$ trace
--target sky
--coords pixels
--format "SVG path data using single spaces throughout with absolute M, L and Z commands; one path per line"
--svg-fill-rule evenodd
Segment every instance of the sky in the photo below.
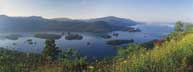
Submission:
M 129 18 L 137 21 L 156 22 L 169 22 L 180 21 L 178 20 L 189 22 L 193 22 L 193 0 L 0 0 L 0 15 L 5 14 L 3 15 L 14 16 L 41 16 L 47 18 L 54 18 L 63 17 L 75 19 L 81 19 L 96 18 L 108 16 L 115 16 L 125 18 Z

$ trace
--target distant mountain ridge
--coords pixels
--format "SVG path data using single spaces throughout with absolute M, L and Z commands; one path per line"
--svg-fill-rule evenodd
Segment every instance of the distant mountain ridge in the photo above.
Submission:
M 52 20 L 63 21 L 67 21 L 72 20 L 74 19 L 64 18 L 52 18 Z
M 62 21 L 75 20 L 80 21 L 91 22 L 100 21 L 104 21 L 114 25 L 118 25 L 131 26 L 135 25 L 140 23 L 141 22 L 137 22 L 130 19 L 116 17 L 114 16 L 108 16 L 106 17 L 97 18 L 87 19 L 76 19 L 62 18 L 53 18 L 53 20 Z
M 65 18 L 61 18 L 47 19 L 40 16 L 21 17 L 11 17 L 4 15 L 0 15 L 0 32 L 32 32 L 49 31 L 66 31 L 83 32 L 109 32 L 119 30 L 126 30 L 131 28 L 127 26 L 132 26 L 137 24 L 139 23 L 132 20 L 121 18 L 116 17 L 112 16 L 100 18 L 93 19 L 81 20 L 77 20 Z
M 132 26 L 137 24 L 140 23 L 129 19 L 121 18 L 113 16 L 109 16 L 107 17 L 98 18 L 94 19 L 90 19 L 89 21 L 104 21 L 114 25 L 119 25 L 128 26 Z

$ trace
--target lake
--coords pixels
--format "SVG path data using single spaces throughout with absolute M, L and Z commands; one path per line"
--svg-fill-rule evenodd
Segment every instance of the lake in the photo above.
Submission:
M 140 24 L 132 27 L 140 28 L 141 32 L 131 32 L 115 31 L 107 34 L 112 36 L 112 38 L 108 39 L 107 39 L 97 36 L 101 34 L 97 33 L 89 33 L 85 32 L 81 33 L 75 32 L 78 34 L 82 35 L 84 39 L 80 40 L 66 40 L 65 37 L 66 36 L 66 32 L 65 31 L 64 34 L 60 39 L 56 40 L 56 45 L 62 50 L 66 50 L 67 48 L 71 48 L 80 51 L 81 55 L 86 56 L 89 58 L 94 58 L 92 57 L 99 59 L 99 58 L 103 58 L 108 56 L 112 56 L 116 55 L 117 49 L 115 46 L 108 45 L 107 46 L 106 41 L 110 40 L 119 39 L 127 39 L 125 40 L 134 39 L 135 44 L 136 43 L 142 43 L 150 41 L 155 39 L 159 39 L 162 38 L 167 35 L 171 32 L 173 31 L 173 25 L 169 24 Z M 33 36 L 36 34 L 41 32 L 33 32 L 23 33 L 19 32 L 17 33 L 0 33 L 0 47 L 6 48 L 7 49 L 19 51 L 24 52 L 41 53 L 44 47 L 44 43 L 45 39 L 37 38 Z M 22 35 L 22 37 L 18 37 L 20 38 L 16 40 L 12 40 L 2 37 L 11 34 L 17 34 Z M 63 32 L 45 32 L 51 34 L 56 34 L 61 35 Z M 29 40 L 30 40 L 31 39 L 34 44 L 30 44 L 26 41 Z M 114 33 L 118 33 L 120 35 L 116 36 L 113 36 Z M 88 42 L 90 43 L 88 46 Z M 126 43 L 125 45 L 127 45 Z

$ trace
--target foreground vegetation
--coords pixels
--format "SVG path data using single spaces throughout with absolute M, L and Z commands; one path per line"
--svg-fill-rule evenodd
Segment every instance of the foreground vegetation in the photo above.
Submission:
M 103 70 L 101 72 L 140 72 L 166 72 L 191 71 L 189 72 L 193 71 L 192 63 L 193 61 L 193 34 L 191 33 L 183 33 L 183 34 L 179 39 L 179 36 L 177 40 L 173 39 L 170 41 L 169 42 L 167 41 L 161 46 L 157 46 L 152 50 L 147 50 L 138 46 L 134 45 L 132 45 L 132 47 L 127 47 L 130 48 L 126 50 L 129 50 L 127 55 L 123 54 L 121 54 L 126 56 L 124 57 L 120 57 L 116 58 L 110 63 L 105 64 L 105 62 L 101 62 L 97 63 L 96 69 L 99 71 L 99 70 Z M 132 48 L 134 49 L 132 50 L 131 48 Z M 129 52 L 133 52 L 131 53 L 129 53 Z
M 181 22 L 177 22 L 176 24 L 175 31 L 166 37 L 165 39 L 153 41 L 147 43 L 141 44 L 129 44 L 128 46 L 124 47 L 118 48 L 118 53 L 115 57 L 108 59 L 92 61 L 87 61 L 86 57 L 81 56 L 78 51 L 77 51 L 70 49 L 65 50 L 67 51 L 62 52 L 56 47 L 55 42 L 54 40 L 46 40 L 45 45 L 45 47 L 42 53 L 43 54 L 37 55 L 28 53 L 24 53 L 6 50 L 4 49 L 0 49 L 0 71 L 3 72 L 31 72 L 29 71 L 36 72 L 192 72 L 193 70 L 193 34 L 192 29 L 193 29 L 192 25 L 188 26 L 187 26 L 185 30 Z

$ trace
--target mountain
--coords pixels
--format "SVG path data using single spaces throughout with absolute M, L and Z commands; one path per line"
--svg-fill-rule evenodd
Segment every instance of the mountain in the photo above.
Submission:
M 138 24 L 140 24 L 140 22 L 137 22 L 130 19 L 121 18 L 113 16 L 108 16 L 106 17 L 99 18 L 87 19 L 80 19 L 82 20 L 78 19 L 74 19 L 74 20 L 82 21 L 89 22 L 103 21 L 116 26 L 121 26 L 119 25 L 124 26 L 132 26 Z M 53 20 L 62 21 L 66 21 L 73 20 L 73 19 L 65 18 L 53 18 Z
M 121 26 L 119 25 L 124 26 L 132 26 L 137 24 L 140 22 L 136 22 L 134 21 L 129 19 L 121 18 L 113 16 L 110 16 L 106 17 L 93 19 L 88 20 L 92 22 L 99 21 L 103 21 L 111 24 L 117 26 Z
M 11 17 L 4 15 L 0 15 L 0 31 L 3 32 L 32 32 L 49 31 L 67 31 L 84 32 L 109 32 L 117 30 L 127 30 L 131 28 L 125 26 L 129 26 L 137 24 L 137 22 L 130 20 L 120 18 L 114 17 L 109 17 L 99 18 L 87 20 L 76 20 L 64 18 L 44 19 L 46 18 L 44 18 L 39 16 L 21 17 Z
M 1 15 L 0 18 L 0 31 L 5 32 L 12 32 L 15 31 L 13 32 L 27 31 L 25 32 L 32 31 L 38 31 L 42 29 L 40 28 L 43 28 L 47 23 L 48 25 L 48 20 L 45 19 L 41 17 L 36 16 L 26 17 L 10 17 L 3 15 Z
M 52 20 L 63 21 L 69 21 L 73 19 L 65 18 L 52 18 Z

